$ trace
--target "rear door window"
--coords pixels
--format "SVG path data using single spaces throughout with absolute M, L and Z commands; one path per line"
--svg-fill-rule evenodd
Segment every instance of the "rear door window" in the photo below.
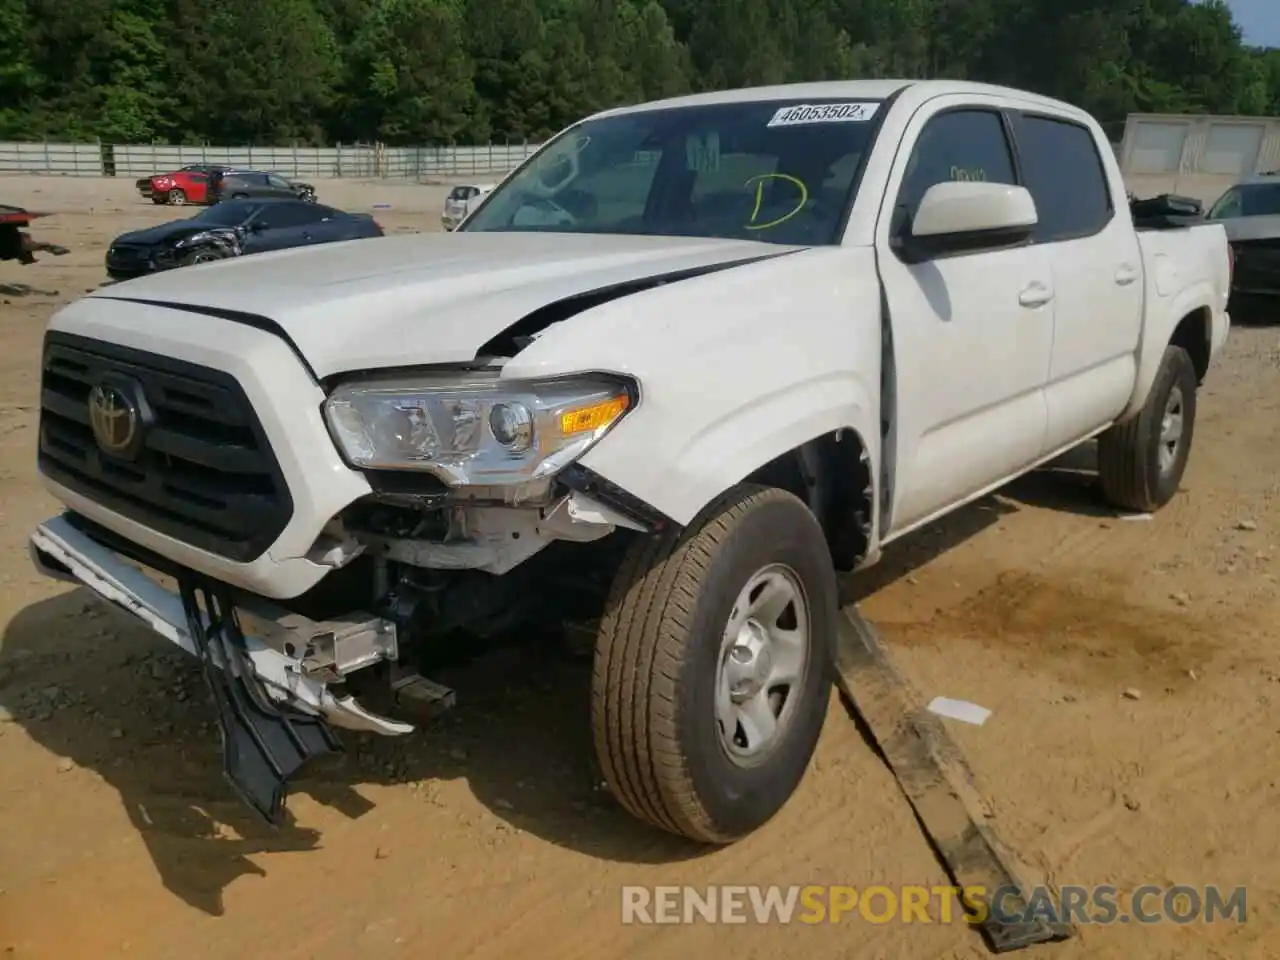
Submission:
M 1053 242 L 1091 236 L 1103 230 L 1114 216 L 1114 209 L 1102 159 L 1098 151 L 1095 138 L 1088 128 L 1065 119 L 1030 115 L 1019 115 L 1016 128 L 1018 150 L 1026 185 L 1035 202 L 1039 221 L 1033 238 L 1038 242 Z

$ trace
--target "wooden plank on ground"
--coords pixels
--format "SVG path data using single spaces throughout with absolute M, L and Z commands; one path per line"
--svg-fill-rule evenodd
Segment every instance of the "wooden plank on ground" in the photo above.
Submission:
M 938 718 L 927 711 L 917 694 L 895 668 L 873 626 L 851 605 L 842 610 L 836 653 L 837 683 L 849 707 L 861 717 L 903 790 L 953 883 L 960 888 L 982 887 L 989 896 L 1005 890 L 998 910 L 988 910 L 986 917 L 973 917 L 992 952 L 1003 953 L 1035 944 L 1065 939 L 1075 934 L 1046 883 L 997 838 L 990 814 L 976 787 L 967 761 Z

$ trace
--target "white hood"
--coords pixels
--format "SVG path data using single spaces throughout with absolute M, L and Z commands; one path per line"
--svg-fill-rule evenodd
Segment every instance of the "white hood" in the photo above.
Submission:
M 528 233 L 451 233 L 367 239 L 257 255 L 169 271 L 102 288 L 91 296 L 233 311 L 269 319 L 289 336 L 320 378 L 347 371 L 415 364 L 462 362 L 473 359 L 482 345 L 533 311 L 563 299 L 614 285 L 688 270 L 777 255 L 796 248 L 749 241 L 638 236 Z M 199 322 L 188 314 L 180 323 Z

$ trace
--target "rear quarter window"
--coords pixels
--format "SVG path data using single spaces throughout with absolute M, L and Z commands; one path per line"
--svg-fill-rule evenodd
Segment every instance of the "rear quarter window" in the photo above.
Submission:
M 1034 238 L 1038 243 L 1061 241 L 1094 235 L 1106 227 L 1115 213 L 1102 159 L 1094 136 L 1087 127 L 1065 119 L 1023 114 L 1016 120 L 1017 148 L 1022 167 L 1024 183 L 1035 201 L 1039 221 Z

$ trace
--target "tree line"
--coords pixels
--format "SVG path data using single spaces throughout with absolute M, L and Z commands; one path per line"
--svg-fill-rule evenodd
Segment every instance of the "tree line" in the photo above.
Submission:
M 1013 85 L 1075 102 L 1108 123 L 1120 123 L 1131 111 L 1280 115 L 1280 50 L 1247 48 L 1223 0 L 684 0 L 0 0 L 0 138 L 239 144 L 315 144 L 379 140 L 392 145 L 538 141 L 592 110 L 691 91 L 794 81 L 875 76 L 965 78 Z

